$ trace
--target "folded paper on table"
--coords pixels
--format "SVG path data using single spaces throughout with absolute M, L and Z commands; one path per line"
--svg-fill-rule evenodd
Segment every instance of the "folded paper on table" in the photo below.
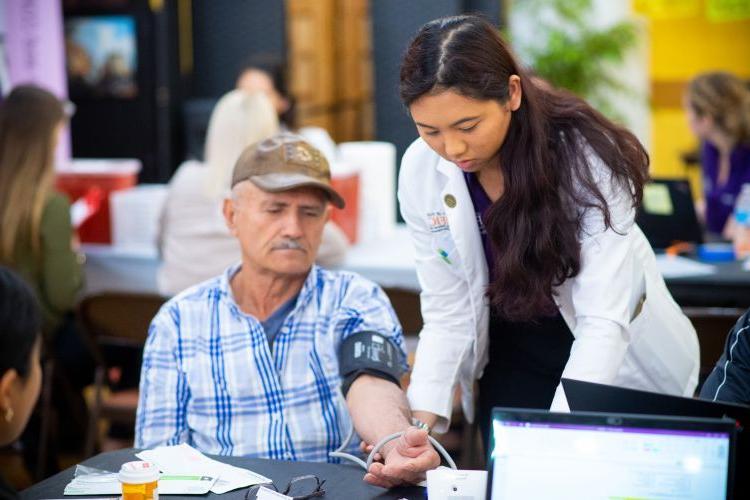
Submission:
M 135 455 L 139 458 L 151 462 L 157 465 L 163 474 L 197 474 L 214 476 L 218 478 L 215 484 L 211 487 L 210 491 L 217 494 L 222 494 L 233 490 L 258 484 L 271 483 L 271 479 L 246 469 L 222 463 L 207 457 L 197 450 L 186 444 L 158 447 L 152 450 L 145 450 Z

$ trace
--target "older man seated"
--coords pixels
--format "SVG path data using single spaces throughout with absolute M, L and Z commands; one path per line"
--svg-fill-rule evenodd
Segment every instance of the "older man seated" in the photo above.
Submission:
M 405 435 L 383 448 L 384 463 L 373 464 L 365 480 L 383 487 L 422 479 L 422 472 L 439 464 L 439 458 L 428 442 L 426 432 L 412 428 L 411 413 L 398 381 L 406 367 L 401 328 L 386 296 L 377 285 L 351 272 L 328 271 L 313 264 L 324 226 L 329 217 L 329 202 L 343 208 L 343 198 L 331 187 L 328 163 L 318 150 L 292 134 L 280 134 L 244 150 L 233 170 L 231 197 L 224 201 L 224 215 L 231 232 L 240 241 L 242 261 L 226 270 L 224 274 L 184 291 L 165 304 L 152 322 L 143 358 L 135 444 L 138 448 L 187 443 L 207 453 L 287 460 L 332 461 L 329 454 L 341 445 L 352 426 L 365 443 L 374 443 L 392 433 L 409 429 Z M 348 451 L 358 449 L 357 439 Z

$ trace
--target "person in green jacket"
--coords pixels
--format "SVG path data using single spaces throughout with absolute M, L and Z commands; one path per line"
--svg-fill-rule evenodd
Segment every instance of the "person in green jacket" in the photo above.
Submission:
M 54 152 L 66 119 L 63 105 L 54 95 L 38 87 L 25 85 L 14 88 L 0 106 L 0 228 L 0 263 L 15 269 L 34 289 L 43 311 L 45 338 L 50 340 L 62 324 L 66 314 L 72 310 L 82 283 L 81 268 L 72 245 L 73 235 L 70 219 L 70 206 L 66 197 L 54 191 Z
M 82 270 L 74 246 L 74 233 L 71 225 L 69 200 L 54 190 L 54 160 L 56 147 L 67 119 L 63 103 L 48 91 L 29 85 L 16 86 L 0 104 L 0 263 L 16 271 L 33 290 L 42 312 L 43 356 L 52 358 L 55 363 L 53 391 L 57 412 L 66 429 L 61 438 L 70 436 L 73 447 L 81 445 L 86 421 L 86 407 L 80 391 L 93 379 L 93 358 L 75 324 L 73 313 L 82 284 Z M 39 429 L 38 414 L 34 413 L 22 438 L 27 468 L 36 469 Z M 65 442 L 49 444 L 48 452 L 51 461 L 43 466 L 49 474 L 57 469 L 55 458 L 57 445 L 63 447 Z

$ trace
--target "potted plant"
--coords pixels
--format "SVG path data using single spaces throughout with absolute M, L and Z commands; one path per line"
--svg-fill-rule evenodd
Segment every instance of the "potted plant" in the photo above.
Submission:
M 535 74 L 556 86 L 567 89 L 585 99 L 598 110 L 613 119 L 621 119 L 612 103 L 612 96 L 619 93 L 633 99 L 636 94 L 612 70 L 624 61 L 628 51 L 636 46 L 638 29 L 636 24 L 629 20 L 622 20 L 603 27 L 593 22 L 594 7 L 591 0 L 516 0 L 511 3 L 510 15 L 512 29 L 508 35 L 522 59 L 532 69 Z

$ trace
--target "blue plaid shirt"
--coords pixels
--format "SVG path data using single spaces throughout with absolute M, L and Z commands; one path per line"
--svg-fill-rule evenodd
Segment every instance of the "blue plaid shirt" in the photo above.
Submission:
M 389 337 L 403 351 L 402 330 L 389 301 L 379 286 L 353 273 L 328 271 L 314 265 L 302 288 L 294 308 L 283 324 L 271 349 L 259 320 L 239 310 L 228 281 L 239 269 L 239 264 L 229 268 L 223 275 L 187 290 L 165 304 L 152 322 L 144 351 L 136 425 L 135 447 L 140 448 L 187 443 L 206 453 L 287 460 L 334 461 L 328 454 L 340 446 L 352 426 L 342 391 L 337 352 L 343 340 L 356 332 L 373 331 Z M 353 439 L 350 449 L 357 450 L 359 440 Z

